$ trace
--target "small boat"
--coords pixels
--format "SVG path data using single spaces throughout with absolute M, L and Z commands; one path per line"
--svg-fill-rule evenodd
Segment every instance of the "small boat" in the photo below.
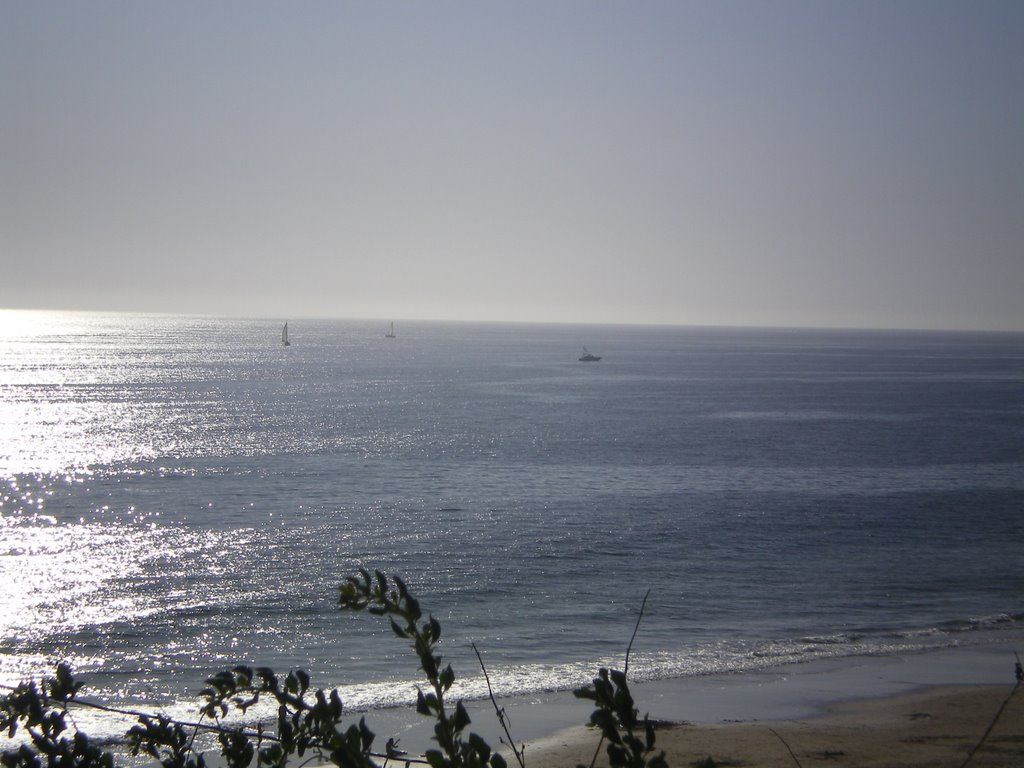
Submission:
M 283 346 L 290 346 L 290 342 L 288 338 L 288 324 L 289 323 L 285 322 L 282 332 L 282 342 Z
M 579 361 L 584 362 L 593 362 L 600 361 L 602 357 L 594 355 L 587 350 L 586 347 L 583 347 L 583 355 L 578 358 Z
M 390 324 L 390 330 L 385 334 L 385 338 L 395 338 L 394 327 L 394 325 L 393 320 Z

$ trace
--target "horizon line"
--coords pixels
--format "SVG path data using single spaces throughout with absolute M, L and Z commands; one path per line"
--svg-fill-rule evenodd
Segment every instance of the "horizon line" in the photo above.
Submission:
M 688 328 L 697 329 L 846 331 L 1024 334 L 1024 328 L 988 327 L 963 328 L 959 327 L 859 325 L 783 324 L 772 323 L 680 322 L 581 320 L 544 320 L 425 317 L 357 316 L 310 314 L 282 315 L 256 315 L 186 311 L 118 309 L 92 309 L 40 307 L 12 307 L 0 306 L 0 312 L 27 312 L 50 313 L 146 315 L 172 317 L 186 317 L 269 322 L 334 321 L 381 323 L 524 325 L 659 328 Z

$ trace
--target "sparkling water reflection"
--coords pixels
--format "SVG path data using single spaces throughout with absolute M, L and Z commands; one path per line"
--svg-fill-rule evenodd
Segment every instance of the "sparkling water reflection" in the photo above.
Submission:
M 965 642 L 993 633 L 1021 633 L 1024 525 L 1024 337 L 1008 335 L 414 325 L 386 344 L 375 323 L 295 322 L 292 347 L 280 346 L 280 322 L 149 316 L 5 313 L 0 324 L 0 583 L 0 681 L 9 683 L 69 658 L 101 695 L 185 707 L 208 673 L 238 663 L 307 668 L 318 685 L 341 685 L 351 706 L 379 706 L 411 700 L 418 671 L 384 625 L 336 610 L 334 586 L 360 565 L 401 573 L 444 623 L 446 648 L 465 692 L 482 691 L 469 641 L 483 648 L 498 691 L 572 687 L 622 654 L 640 597 L 651 588 L 649 611 L 630 666 L 636 676 L 652 678 L 733 670 L 831 655 L 878 653 Z M 601 364 L 577 365 L 580 341 L 602 350 Z

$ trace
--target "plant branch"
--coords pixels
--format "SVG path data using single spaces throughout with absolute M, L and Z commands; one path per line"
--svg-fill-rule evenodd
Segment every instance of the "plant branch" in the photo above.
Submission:
M 626 652 L 623 673 L 628 675 L 629 659 L 632 647 L 640 626 L 643 616 L 646 604 L 651 590 L 649 588 L 642 601 L 639 614 L 630 640 Z
M 773 729 L 769 727 L 768 730 L 772 732 L 782 743 L 786 748 L 789 754 L 798 767 L 798 768 L 802 768 L 802 766 L 795 754 L 788 743 L 786 741 L 778 732 Z
M 993 719 L 977 744 L 969 752 L 967 756 L 958 768 L 964 768 L 970 763 L 974 756 L 981 748 L 985 742 L 1007 706 L 1014 695 L 1021 686 L 1020 682 L 1015 684 L 1010 693 L 999 708 Z
M 477 657 L 487 685 L 489 697 L 494 708 L 498 719 L 508 740 L 508 743 L 515 756 L 520 768 L 525 768 L 525 757 L 523 751 L 517 748 L 509 730 L 507 717 L 504 709 L 499 707 L 492 689 L 488 673 L 480 653 L 475 643 L 470 643 Z
M 277 736 L 266 732 L 232 728 L 217 724 L 180 720 L 168 718 L 168 722 L 182 727 L 220 735 L 237 734 L 246 738 L 259 740 L 274 743 L 281 743 L 281 739 Z M 100 711 L 111 714 L 135 718 L 141 720 L 156 720 L 159 716 L 152 713 L 133 709 L 119 708 L 75 697 L 63 702 L 64 709 L 70 713 L 70 709 L 76 706 Z M 423 759 L 403 757 L 401 761 L 406 764 L 429 765 L 428 761 Z M 371 757 L 387 760 L 390 755 L 370 752 Z M 15 691 L 13 687 L 5 685 L 0 685 L 0 689 L 8 691 Z

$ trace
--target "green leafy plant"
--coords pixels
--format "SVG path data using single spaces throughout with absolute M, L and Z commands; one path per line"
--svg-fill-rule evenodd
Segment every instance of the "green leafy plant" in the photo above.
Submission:
M 0 753 L 0 763 L 7 768 L 41 768 L 45 765 L 62 768 L 113 768 L 114 760 L 112 755 L 93 743 L 88 736 L 68 726 L 68 707 L 84 684 L 74 680 L 69 665 L 62 664 L 57 667 L 55 676 L 44 680 L 39 686 L 33 682 L 22 682 L 9 693 L 0 698 L 0 731 L 5 731 L 9 740 L 21 735 L 25 738 L 18 748 Z
M 623 671 L 602 668 L 590 687 L 579 689 L 574 693 L 578 698 L 592 700 L 597 706 L 590 717 L 590 723 L 599 729 L 607 746 L 607 754 L 612 768 L 667 768 L 664 752 L 654 754 L 655 736 L 653 723 L 646 716 L 642 721 L 639 717 Z
M 601 668 L 592 685 L 575 690 L 574 695 L 578 698 L 593 701 L 596 706 L 590 717 L 590 724 L 598 728 L 602 736 L 590 765 L 593 768 L 602 744 L 607 743 L 607 754 L 611 768 L 667 768 L 664 751 L 655 753 L 654 748 L 656 739 L 653 724 L 647 715 L 641 720 L 628 686 L 627 677 L 630 654 L 646 605 L 649 592 L 644 597 L 634 630 L 627 649 L 622 670 Z M 581 765 L 577 768 L 588 768 Z
M 433 738 L 438 748 L 428 750 L 422 759 L 407 756 L 389 739 L 383 752 L 373 751 L 375 736 L 363 720 L 344 725 L 345 709 L 337 690 L 312 689 L 309 675 L 298 669 L 281 678 L 270 669 L 241 666 L 211 676 L 201 694 L 200 720 L 191 724 L 157 714 L 116 709 L 80 698 L 83 683 L 74 679 L 69 665 L 59 664 L 53 677 L 21 684 L 0 697 L 0 731 L 17 746 L 0 751 L 2 768 L 114 768 L 117 758 L 75 727 L 69 709 L 72 704 L 136 717 L 137 723 L 126 732 L 126 745 L 134 756 L 148 756 L 165 768 L 207 768 L 206 758 L 195 740 L 202 731 L 216 735 L 226 768 L 284 768 L 294 759 L 332 764 L 341 768 L 378 768 L 392 760 L 438 768 L 508 768 L 505 758 L 476 733 L 468 731 L 471 721 L 463 702 L 448 700 L 456 675 L 438 651 L 442 626 L 433 616 L 425 616 L 402 579 L 362 570 L 339 586 L 341 608 L 387 617 L 395 635 L 411 643 L 427 682 L 417 693 L 416 711 L 434 720 Z M 590 719 L 607 743 L 611 768 L 665 768 L 664 753 L 652 756 L 655 730 L 647 719 L 640 721 L 626 682 L 628 651 L 624 671 L 601 669 L 592 686 L 575 693 L 597 705 Z M 261 701 L 277 708 L 274 727 L 232 725 L 231 713 L 244 716 Z M 490 694 L 519 768 L 525 768 L 524 752 L 513 743 L 504 714 Z
M 418 688 L 416 709 L 419 713 L 435 718 L 434 737 L 440 748 L 425 752 L 426 759 L 433 768 L 507 768 L 505 759 L 477 734 L 463 735 L 471 721 L 461 699 L 450 708 L 445 698 L 455 680 L 455 674 L 450 665 L 442 665 L 442 657 L 435 651 L 441 636 L 441 625 L 432 615 L 424 619 L 419 603 L 409 592 L 403 581 L 396 577 L 390 579 L 378 570 L 373 576 L 361 569 L 359 576 L 351 576 L 340 587 L 340 606 L 350 610 L 366 610 L 371 614 L 387 616 L 393 631 L 399 638 L 410 640 L 430 687 L 428 692 Z

